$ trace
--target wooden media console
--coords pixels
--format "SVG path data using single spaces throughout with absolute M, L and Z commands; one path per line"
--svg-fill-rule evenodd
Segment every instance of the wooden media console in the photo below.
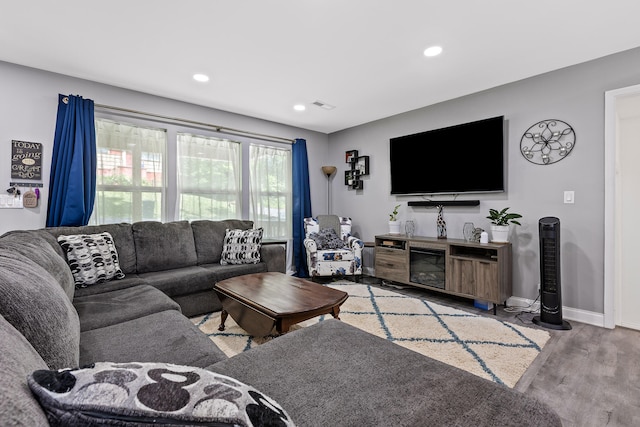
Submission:
M 510 243 L 482 243 L 470 242 L 460 239 L 443 239 L 415 236 L 410 238 L 403 235 L 393 234 L 375 235 L 375 277 L 387 280 L 450 294 L 493 303 L 495 314 L 497 304 L 505 304 L 512 292 L 512 248 Z

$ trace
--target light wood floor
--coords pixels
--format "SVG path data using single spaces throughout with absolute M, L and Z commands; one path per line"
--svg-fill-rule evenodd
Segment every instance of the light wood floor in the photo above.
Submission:
M 545 402 L 555 409 L 562 419 L 564 427 L 640 426 L 640 332 L 619 327 L 612 330 L 570 321 L 572 329 L 567 331 L 548 330 L 552 337 L 536 359 L 516 385 L 515 389 Z M 426 298 L 437 303 L 492 317 L 494 312 L 475 308 L 472 301 L 414 287 L 395 288 L 382 285 L 379 280 L 372 278 L 363 278 L 362 282 L 413 296 Z M 538 328 L 532 321 L 533 313 L 508 313 L 501 305 L 496 314 L 502 320 Z

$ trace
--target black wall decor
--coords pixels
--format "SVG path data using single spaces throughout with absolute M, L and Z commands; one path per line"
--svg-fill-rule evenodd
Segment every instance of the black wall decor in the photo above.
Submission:
M 22 141 L 16 140 L 12 140 L 11 145 L 11 179 L 42 180 L 42 159 L 43 147 L 41 143 Z
M 576 135 L 574 129 L 568 124 L 562 120 L 548 119 L 536 123 L 526 130 L 521 139 L 520 146 L 522 156 L 532 163 L 542 165 L 552 164 L 560 161 L 569 155 L 575 146 L 576 140 Z
M 364 176 L 369 175 L 369 156 L 358 156 L 358 151 L 356 150 L 345 151 L 345 160 L 350 168 L 345 171 L 345 183 L 349 188 L 359 190 L 363 189 L 363 181 L 361 178 Z

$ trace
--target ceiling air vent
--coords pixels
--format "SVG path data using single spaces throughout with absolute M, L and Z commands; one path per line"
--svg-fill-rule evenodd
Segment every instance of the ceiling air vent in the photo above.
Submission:
M 328 104 L 318 100 L 317 100 L 312 103 L 312 104 L 326 110 L 331 110 L 335 108 L 335 106 Z

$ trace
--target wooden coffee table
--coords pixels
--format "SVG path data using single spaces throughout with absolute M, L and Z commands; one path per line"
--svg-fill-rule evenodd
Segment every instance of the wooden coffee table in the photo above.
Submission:
M 229 314 L 250 335 L 261 337 L 269 335 L 274 329 L 281 334 L 287 332 L 292 325 L 325 314 L 331 314 L 334 318 L 339 319 L 340 307 L 348 297 L 347 293 L 306 280 L 276 272 L 269 272 L 244 275 L 220 281 L 214 285 L 214 289 L 222 303 L 221 323 L 218 329 L 222 332 L 225 328 L 225 322 Z

